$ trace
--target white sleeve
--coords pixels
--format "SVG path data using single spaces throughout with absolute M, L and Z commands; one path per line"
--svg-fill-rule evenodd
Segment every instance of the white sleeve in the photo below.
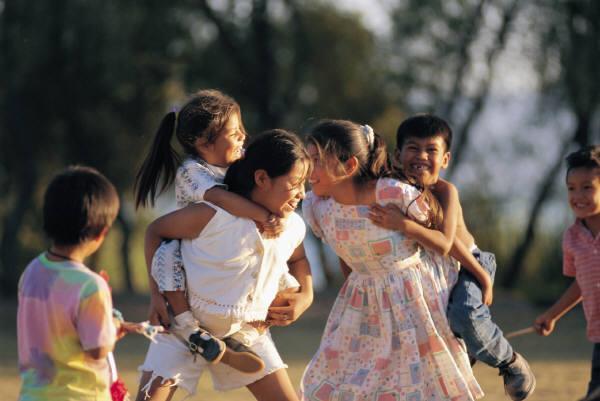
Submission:
M 319 224 L 318 220 L 315 215 L 315 209 L 317 205 L 319 198 L 311 191 L 306 194 L 305 198 L 302 202 L 302 214 L 304 219 L 309 226 L 316 237 L 323 239 L 324 236 Z
M 196 162 L 192 161 L 185 161 L 179 168 L 176 175 L 175 184 L 176 201 L 180 207 L 194 203 L 204 201 L 205 192 L 215 186 L 222 186 L 223 184 L 217 181 L 212 173 L 207 168 Z

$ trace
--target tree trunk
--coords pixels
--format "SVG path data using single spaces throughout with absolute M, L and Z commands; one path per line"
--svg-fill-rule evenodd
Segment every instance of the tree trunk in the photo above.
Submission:
M 574 134 L 564 142 L 559 155 L 554 163 L 547 173 L 539 188 L 530 213 L 523 238 L 516 248 L 512 255 L 506 272 L 502 281 L 502 285 L 507 288 L 514 288 L 523 270 L 524 265 L 528 252 L 536 237 L 536 225 L 543 206 L 550 194 L 567 152 L 569 148 L 569 144 L 573 142 L 576 134 Z M 586 120 L 580 120 L 577 128 L 575 132 L 579 132 L 581 128 L 580 125 Z
M 131 225 L 121 209 L 117 217 L 122 234 L 122 240 L 120 249 L 123 271 L 123 277 L 125 285 L 125 291 L 128 293 L 135 293 L 135 289 L 133 284 L 129 250 L 130 246 L 132 229 Z

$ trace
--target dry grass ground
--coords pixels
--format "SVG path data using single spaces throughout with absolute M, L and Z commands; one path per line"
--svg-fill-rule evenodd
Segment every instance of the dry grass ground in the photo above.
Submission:
M 530 401 L 574 401 L 579 399 L 585 391 L 589 377 L 591 346 L 585 338 L 585 323 L 581 310 L 577 309 L 565 317 L 559 324 L 555 334 L 547 338 L 530 335 L 514 339 L 513 346 L 529 359 L 537 377 L 537 389 Z M 325 320 L 333 298 L 333 294 L 318 294 L 313 306 L 299 322 L 289 328 L 276 328 L 273 333 L 281 353 L 290 367 L 289 372 L 294 384 L 298 384 L 304 367 L 317 347 Z M 3 390 L 0 400 L 17 400 L 20 384 L 17 368 L 17 354 L 14 318 L 16 309 L 14 304 L 3 304 L 0 308 L 5 323 L 0 327 L 0 386 Z M 539 311 L 531 307 L 526 303 L 497 294 L 493 312 L 496 319 L 506 332 L 528 326 Z M 139 336 L 130 336 L 119 343 L 116 353 L 120 373 L 131 391 L 135 392 L 137 388 L 137 365 L 142 362 L 147 344 L 146 340 Z M 479 363 L 475 367 L 475 373 L 486 394 L 485 400 L 494 401 L 509 400 L 504 394 L 501 382 L 496 370 Z M 253 400 L 250 394 L 246 389 L 225 393 L 216 392 L 210 389 L 210 378 L 204 377 L 201 381 L 197 394 L 191 400 L 222 401 Z M 115 303 L 129 320 L 143 320 L 146 312 L 145 297 L 118 297 Z M 185 395 L 182 391 L 174 398 L 179 401 Z

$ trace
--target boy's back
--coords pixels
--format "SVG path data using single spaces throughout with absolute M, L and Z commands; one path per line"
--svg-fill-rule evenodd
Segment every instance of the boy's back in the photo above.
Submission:
M 110 401 L 109 384 L 109 372 L 106 358 L 116 342 L 116 328 L 112 316 L 112 302 L 107 282 L 83 264 L 84 259 L 99 248 L 118 212 L 119 200 L 114 186 L 93 167 L 73 166 L 56 175 L 49 185 L 44 196 L 43 227 L 51 243 L 47 251 L 41 254 L 28 265 L 19 281 L 19 304 L 17 314 L 19 365 L 22 382 L 20 401 L 47 400 L 76 401 Z
M 85 355 L 84 351 L 114 344 L 116 332 L 112 319 L 112 303 L 108 286 L 102 278 L 80 263 L 69 261 L 51 261 L 45 254 L 41 254 L 29 264 L 21 277 L 19 285 L 18 330 L 19 364 L 22 380 L 21 400 L 110 400 L 107 383 L 109 374 L 106 359 L 95 360 Z

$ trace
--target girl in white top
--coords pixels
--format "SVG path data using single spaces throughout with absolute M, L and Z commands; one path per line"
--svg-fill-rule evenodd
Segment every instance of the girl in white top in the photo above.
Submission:
M 136 207 L 154 204 L 155 198 L 174 181 L 177 207 L 181 208 L 193 203 L 208 201 L 236 216 L 254 220 L 266 237 L 275 237 L 282 229 L 280 219 L 266 209 L 247 199 L 226 190 L 223 180 L 228 167 L 243 155 L 243 145 L 247 135 L 242 122 L 240 107 L 234 99 L 216 90 L 200 90 L 192 96 L 179 112 L 170 112 L 164 117 L 156 134 L 150 150 L 136 178 Z M 152 269 L 154 280 L 150 276 L 151 298 L 151 312 L 150 321 L 154 324 L 163 324 L 168 327 L 170 320 L 161 294 L 167 291 L 185 291 L 185 277 L 178 240 L 161 245 Z M 186 154 L 184 161 L 178 166 L 180 157 L 170 144 L 174 133 Z M 287 274 L 282 280 L 281 289 L 297 288 L 298 283 Z
M 226 175 L 225 182 L 231 191 L 260 205 L 283 220 L 283 231 L 278 238 L 264 239 L 253 221 L 236 217 L 216 206 L 206 202 L 193 204 L 157 219 L 147 230 L 145 251 L 148 264 L 164 238 L 183 238 L 181 248 L 189 296 L 189 305 L 173 298 L 178 292 L 164 293 L 176 314 L 191 313 L 200 324 L 218 337 L 228 336 L 251 322 L 269 319 L 274 325 L 286 326 L 299 317 L 312 301 L 312 286 L 309 267 L 302 244 L 305 231 L 304 223 L 293 211 L 304 196 L 304 181 L 309 171 L 310 163 L 306 151 L 296 136 L 281 130 L 272 130 L 258 137 L 250 144 L 245 157 L 232 165 Z M 225 390 L 246 386 L 257 400 L 277 400 L 296 401 L 297 397 L 267 328 L 248 345 L 266 363 L 263 370 L 253 374 L 243 374 L 224 364 L 209 364 L 201 358 L 195 358 L 178 338 L 171 333 L 157 336 L 157 343 L 151 344 L 145 362 L 140 368 L 142 375 L 138 399 L 164 400 L 170 399 L 178 386 L 193 394 L 203 369 L 210 370 L 215 388 Z M 300 284 L 300 291 L 287 296 L 288 306 L 269 308 L 277 293 L 280 279 L 289 268 Z

